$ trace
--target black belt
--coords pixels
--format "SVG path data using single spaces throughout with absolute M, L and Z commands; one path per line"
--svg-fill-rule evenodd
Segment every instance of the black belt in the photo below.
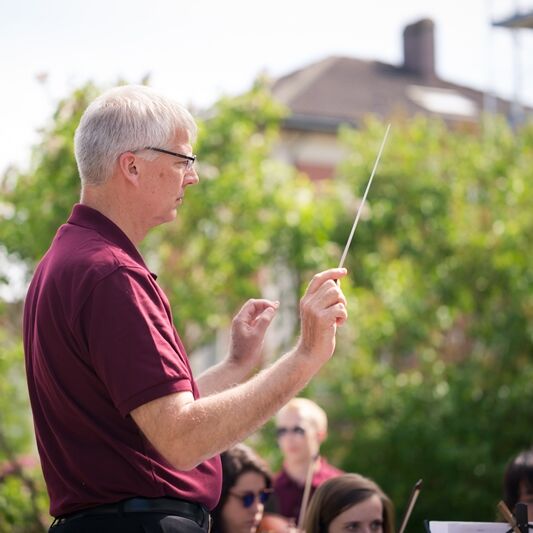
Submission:
M 210 531 L 211 523 L 211 518 L 209 513 L 202 505 L 182 500 L 171 498 L 156 498 L 152 499 L 144 498 L 132 498 L 113 504 L 107 504 L 87 509 L 57 518 L 53 522 L 52 526 L 88 516 L 97 515 L 128 513 L 156 513 L 179 516 L 192 520 L 207 531 Z

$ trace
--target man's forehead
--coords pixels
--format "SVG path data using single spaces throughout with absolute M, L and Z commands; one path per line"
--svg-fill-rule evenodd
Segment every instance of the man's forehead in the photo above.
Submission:
M 185 130 L 178 130 L 174 135 L 173 141 L 177 144 L 191 148 L 191 139 L 189 134 L 190 133 Z

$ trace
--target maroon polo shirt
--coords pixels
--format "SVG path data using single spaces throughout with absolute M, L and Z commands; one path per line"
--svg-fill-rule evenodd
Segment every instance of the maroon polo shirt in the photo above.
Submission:
M 288 518 L 292 518 L 296 521 L 298 520 L 305 486 L 300 484 L 290 477 L 283 468 L 274 478 L 273 485 L 274 492 L 278 506 L 278 512 L 282 515 Z M 319 466 L 315 471 L 312 480 L 310 498 L 318 486 L 328 479 L 340 476 L 343 472 L 329 464 L 325 459 L 321 457 Z
M 37 267 L 26 298 L 24 313 L 24 343 L 28 384 L 38 447 L 50 499 L 50 515 L 59 516 L 92 506 L 114 502 L 131 497 L 178 497 L 213 508 L 219 500 L 221 484 L 220 459 L 216 457 L 187 472 L 176 471 L 145 439 L 129 414 L 134 409 L 152 400 L 175 392 L 188 391 L 199 397 L 184 347 L 174 327 L 168 301 L 134 245 L 116 225 L 96 210 L 83 205 L 76 205 L 67 223 L 59 229 L 47 253 Z

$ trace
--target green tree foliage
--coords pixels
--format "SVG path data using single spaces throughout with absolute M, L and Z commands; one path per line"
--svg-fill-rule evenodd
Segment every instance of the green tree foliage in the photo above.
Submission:
M 40 259 L 48 247 L 57 229 L 66 219 L 74 203 L 78 201 L 80 188 L 77 169 L 73 154 L 74 133 L 82 113 L 92 99 L 98 95 L 98 89 L 90 83 L 76 90 L 60 102 L 50 124 L 42 129 L 42 139 L 33 149 L 29 170 L 22 172 L 16 168 L 10 168 L 0 182 L 0 204 L 2 216 L 0 220 L 0 241 L 7 251 L 18 256 L 32 266 Z
M 0 302 L 0 533 L 32 533 L 43 532 L 47 514 L 47 500 L 44 490 L 44 486 L 37 459 L 28 452 L 32 448 L 31 425 L 24 374 L 22 351 L 19 335 L 20 304 L 8 305 Z
M 533 374 L 533 256 L 528 241 L 533 232 L 531 168 L 533 149 L 533 125 L 515 134 L 502 121 L 493 124 L 491 137 L 450 130 L 439 122 L 420 119 L 395 125 L 368 199 L 367 219 L 361 222 L 347 265 L 352 279 L 342 285 L 349 296 L 350 324 L 341 330 L 337 354 L 308 392 L 329 409 L 332 429 L 326 450 L 347 470 L 361 472 L 375 478 L 402 508 L 415 481 L 422 477 L 426 481 L 410 527 L 419 530 L 423 519 L 494 520 L 505 463 L 520 450 L 533 444 L 532 378 Z M 342 136 L 351 153 L 340 172 L 339 183 L 344 199 L 362 194 L 385 126 L 372 120 L 360 131 L 344 131 Z M 355 209 L 347 211 L 333 237 L 340 241 L 347 235 Z

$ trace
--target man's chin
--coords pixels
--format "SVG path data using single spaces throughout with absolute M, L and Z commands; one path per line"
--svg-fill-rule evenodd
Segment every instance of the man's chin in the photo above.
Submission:
M 165 214 L 158 217 L 157 218 L 154 222 L 153 227 L 174 221 L 177 217 L 177 207 L 174 207 Z

